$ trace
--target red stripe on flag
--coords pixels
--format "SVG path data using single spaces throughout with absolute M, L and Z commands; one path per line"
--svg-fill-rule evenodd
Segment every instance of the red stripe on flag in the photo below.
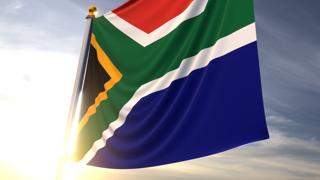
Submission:
M 128 2 L 113 11 L 113 12 L 126 21 L 145 32 L 150 33 L 167 22 L 180 14 L 190 5 L 193 0 L 129 0 Z

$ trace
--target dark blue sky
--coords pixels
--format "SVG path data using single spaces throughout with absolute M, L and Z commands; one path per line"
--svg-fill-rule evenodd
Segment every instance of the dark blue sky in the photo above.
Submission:
M 213 178 L 222 179 L 320 179 L 320 49 L 320 0 L 255 0 L 255 9 L 264 100 L 268 124 L 271 136 L 270 140 L 246 146 L 228 152 L 198 160 L 185 162 L 174 166 L 163 167 L 139 171 L 112 171 L 90 168 L 82 173 L 84 177 L 93 172 L 101 178 L 104 174 L 109 173 L 120 179 L 139 179 L 143 177 L 147 179 L 161 179 L 165 178 L 178 179 L 209 179 Z M 40 1 L 32 0 L 23 1 L 19 0 L 0 0 L 0 39 L 0 50 L 20 51 L 28 49 L 41 52 L 46 51 L 70 54 L 73 58 L 78 56 L 81 45 L 84 26 L 84 19 L 88 2 L 76 0 L 44 0 Z M 91 2 L 98 6 L 101 13 L 122 4 L 125 0 L 92 0 Z M 0 102 L 8 101 L 7 93 L 1 88 L 0 93 Z M 27 69 L 23 81 L 27 76 L 27 81 L 33 82 L 33 77 L 28 75 Z M 78 58 L 74 58 L 70 60 L 76 62 Z M 2 64 L 6 61 L 0 61 Z

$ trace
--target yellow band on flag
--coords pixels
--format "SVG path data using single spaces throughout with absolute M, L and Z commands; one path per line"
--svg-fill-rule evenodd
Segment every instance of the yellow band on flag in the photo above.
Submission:
M 99 93 L 95 100 L 94 104 L 91 105 L 86 112 L 83 117 L 82 117 L 78 126 L 78 132 L 86 125 L 89 120 L 90 117 L 96 113 L 96 110 L 100 103 L 108 98 L 107 92 L 118 82 L 119 82 L 122 77 L 121 73 L 112 62 L 108 56 L 102 49 L 96 40 L 96 38 L 94 34 L 92 34 L 91 39 L 91 44 L 95 49 L 97 53 L 97 58 L 99 62 L 108 75 L 110 76 L 110 80 L 107 81 L 104 85 L 104 91 Z

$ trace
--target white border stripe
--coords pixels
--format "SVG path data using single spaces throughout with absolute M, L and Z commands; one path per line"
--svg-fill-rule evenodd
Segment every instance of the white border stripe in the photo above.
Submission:
M 113 136 L 115 130 L 122 126 L 125 122 L 127 116 L 132 109 L 138 102 L 142 98 L 155 92 L 160 91 L 170 86 L 173 81 L 183 78 L 189 75 L 193 71 L 205 67 L 213 60 L 229 53 L 244 46 L 256 41 L 256 35 L 255 22 L 225 37 L 218 40 L 215 45 L 208 48 L 201 50 L 197 55 L 183 60 L 178 68 L 169 72 L 160 78 L 154 80 L 147 83 L 143 85 L 136 91 L 132 97 L 123 107 L 120 111 L 118 119 L 110 124 L 108 128 L 103 133 L 101 138 L 95 142 L 91 148 L 80 162 L 82 164 L 86 164 L 94 157 L 98 150 L 102 148 L 106 145 L 106 141 Z
M 105 18 L 109 21 L 116 27 L 132 39 L 141 45 L 145 47 L 150 44 L 160 39 L 165 36 L 178 27 L 181 23 L 185 21 L 201 14 L 205 9 L 208 0 L 193 0 L 185 11 L 180 14 L 174 18 L 164 24 L 152 32 L 151 33 L 147 33 L 141 30 L 123 19 L 111 11 L 104 15 Z

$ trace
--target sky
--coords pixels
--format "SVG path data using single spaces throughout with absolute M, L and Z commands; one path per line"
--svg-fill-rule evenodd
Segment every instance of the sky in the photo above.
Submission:
M 194 160 L 159 167 L 135 170 L 112 170 L 90 167 L 83 167 L 74 171 L 76 178 L 81 180 L 90 179 L 133 179 L 160 179 L 188 180 L 199 179 L 238 179 L 242 180 L 259 179 L 320 179 L 320 50 L 320 23 L 319 0 L 310 0 L 306 1 L 296 0 L 255 0 L 255 12 L 257 28 L 262 84 L 267 121 L 271 139 L 248 145 L 215 155 Z M 56 160 L 60 152 L 63 136 L 64 127 L 70 101 L 84 30 L 84 18 L 89 5 L 94 4 L 98 7 L 100 15 L 122 4 L 125 0 L 93 0 L 89 1 L 69 0 L 9 0 L 0 0 L 0 63 L 0 179 L 26 180 L 30 179 L 54 179 Z

